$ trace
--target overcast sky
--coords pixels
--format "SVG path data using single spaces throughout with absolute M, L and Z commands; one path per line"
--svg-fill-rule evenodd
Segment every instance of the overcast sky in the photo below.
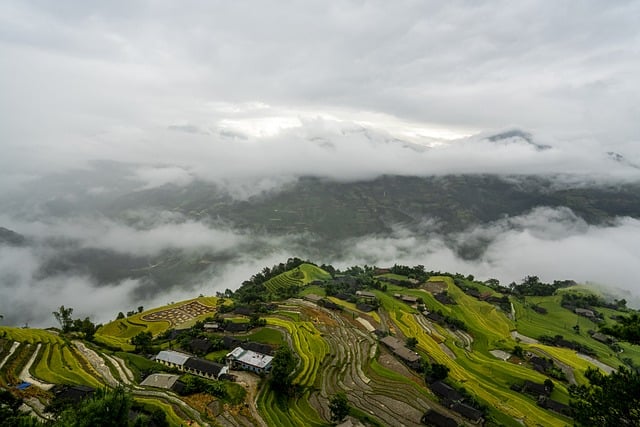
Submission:
M 242 1 L 162 2 L 112 1 L 99 4 L 82 1 L 33 2 L 20 0 L 0 2 L 0 146 L 3 154 L 0 167 L 15 179 L 36 173 L 81 165 L 88 159 L 99 158 L 167 163 L 174 159 L 188 167 L 204 154 L 215 158 L 222 143 L 234 147 L 222 153 L 252 151 L 251 142 L 270 143 L 286 129 L 308 136 L 326 122 L 364 126 L 399 139 L 425 144 L 516 126 L 540 138 L 571 145 L 578 151 L 615 151 L 637 160 L 640 136 L 640 1 L 542 2 L 537 1 L 471 2 L 390 1 Z
M 158 222 L 142 231 L 112 220 L 77 217 L 60 220 L 10 218 L 7 201 L 19 200 L 20 185 L 47 174 L 88 167 L 97 159 L 130 163 L 125 172 L 144 189 L 171 183 L 183 186 L 199 178 L 223 184 L 240 199 L 281 185 L 304 174 L 344 180 L 364 179 L 383 174 L 425 175 L 455 173 L 546 174 L 568 173 L 576 180 L 640 180 L 640 1 L 543 2 L 539 1 L 242 1 L 2 1 L 0 7 L 0 223 L 34 238 L 73 237 L 83 246 L 147 255 L 168 248 L 242 252 L 251 236 L 189 220 Z M 459 240 L 490 235 L 494 239 L 483 258 L 473 262 L 462 260 L 436 236 L 413 236 L 401 229 L 389 236 L 369 236 L 354 242 L 348 259 L 321 261 L 379 263 L 406 262 L 510 280 L 537 273 L 546 280 L 568 277 L 622 286 L 640 295 L 637 283 L 628 280 L 638 276 L 640 229 L 637 219 L 619 218 L 605 227 L 589 226 L 570 212 L 542 209 L 463 232 Z M 46 254 L 36 248 L 0 248 L 0 310 L 16 321 L 45 322 L 10 313 L 11 309 L 27 307 L 38 289 L 58 289 L 55 303 L 83 298 L 92 288 L 102 297 L 84 309 L 103 318 L 125 307 L 139 283 L 131 280 L 99 290 L 86 276 L 35 278 Z M 261 267 L 282 261 L 299 249 L 268 235 L 272 250 L 228 265 L 216 287 L 234 287 Z M 212 288 L 210 282 L 197 289 L 174 289 L 157 295 L 155 304 Z M 98 197 L 114 189 L 107 184 L 88 184 L 81 190 Z M 492 142 L 490 135 L 516 129 L 515 137 Z M 48 187 L 28 187 L 46 201 Z M 57 197 L 77 196 L 60 188 Z M 51 312 L 49 299 L 38 312 Z

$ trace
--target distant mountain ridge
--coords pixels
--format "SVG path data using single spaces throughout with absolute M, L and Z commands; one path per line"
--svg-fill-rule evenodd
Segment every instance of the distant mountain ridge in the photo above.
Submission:
M 0 244 L 5 244 L 13 246 L 20 246 L 25 244 L 26 240 L 24 236 L 9 229 L 0 226 Z

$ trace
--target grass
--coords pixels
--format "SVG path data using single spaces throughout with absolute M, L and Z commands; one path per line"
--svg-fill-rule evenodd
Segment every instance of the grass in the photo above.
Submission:
M 284 342 L 284 339 L 281 331 L 268 327 L 264 327 L 259 330 L 245 337 L 249 340 L 253 341 L 279 346 Z

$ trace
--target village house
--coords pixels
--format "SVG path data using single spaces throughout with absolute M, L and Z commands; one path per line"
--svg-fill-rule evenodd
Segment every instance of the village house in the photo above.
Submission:
M 457 391 L 448 385 L 441 381 L 437 381 L 429 385 L 432 391 L 432 392 L 442 399 L 452 403 L 459 402 L 463 400 L 463 396 Z
M 219 379 L 222 375 L 227 374 L 229 370 L 227 366 L 209 361 L 204 359 L 194 358 L 190 358 L 185 362 L 184 367 L 185 371 L 205 378 L 214 379 Z
M 154 360 L 165 365 L 169 367 L 176 368 L 182 370 L 186 361 L 191 357 L 190 355 L 172 350 L 162 350 L 155 356 Z
M 419 369 L 421 362 L 421 358 L 419 354 L 407 348 L 403 342 L 395 337 L 391 336 L 387 336 L 379 340 L 384 344 L 398 357 L 406 364 L 413 369 Z
M 595 314 L 592 310 L 580 308 L 575 308 L 574 312 L 577 314 L 588 318 L 591 319 L 595 318 Z
M 452 418 L 446 416 L 434 410 L 431 409 L 423 415 L 421 419 L 421 423 L 432 426 L 439 427 L 458 427 L 458 422 Z
M 483 414 L 481 411 L 466 404 L 457 402 L 451 406 L 451 410 L 470 420 L 474 424 L 480 424 L 484 421 L 483 418 Z
M 227 354 L 226 358 L 227 360 L 228 366 L 234 369 L 239 369 L 251 371 L 260 374 L 264 374 L 270 371 L 273 358 L 272 356 L 267 355 L 244 349 L 241 347 L 236 347 L 234 350 Z
M 172 390 L 175 384 L 179 379 L 180 375 L 170 374 L 163 374 L 157 373 L 147 376 L 140 384 L 141 386 L 145 386 L 158 388 Z

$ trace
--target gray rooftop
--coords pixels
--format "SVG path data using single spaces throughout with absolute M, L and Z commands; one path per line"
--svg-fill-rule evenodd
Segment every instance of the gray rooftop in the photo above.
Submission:
M 179 365 L 183 365 L 191 356 L 184 353 L 179 352 L 171 350 L 160 351 L 155 357 L 155 360 L 174 364 Z
M 175 383 L 178 379 L 180 375 L 162 374 L 150 374 L 145 380 L 140 383 L 140 385 L 161 388 L 166 389 L 170 389 Z
M 236 347 L 233 351 L 227 354 L 227 357 L 238 361 L 242 363 L 262 369 L 266 368 L 270 364 L 273 359 L 273 356 L 266 355 L 249 350 L 246 350 L 241 347 Z

